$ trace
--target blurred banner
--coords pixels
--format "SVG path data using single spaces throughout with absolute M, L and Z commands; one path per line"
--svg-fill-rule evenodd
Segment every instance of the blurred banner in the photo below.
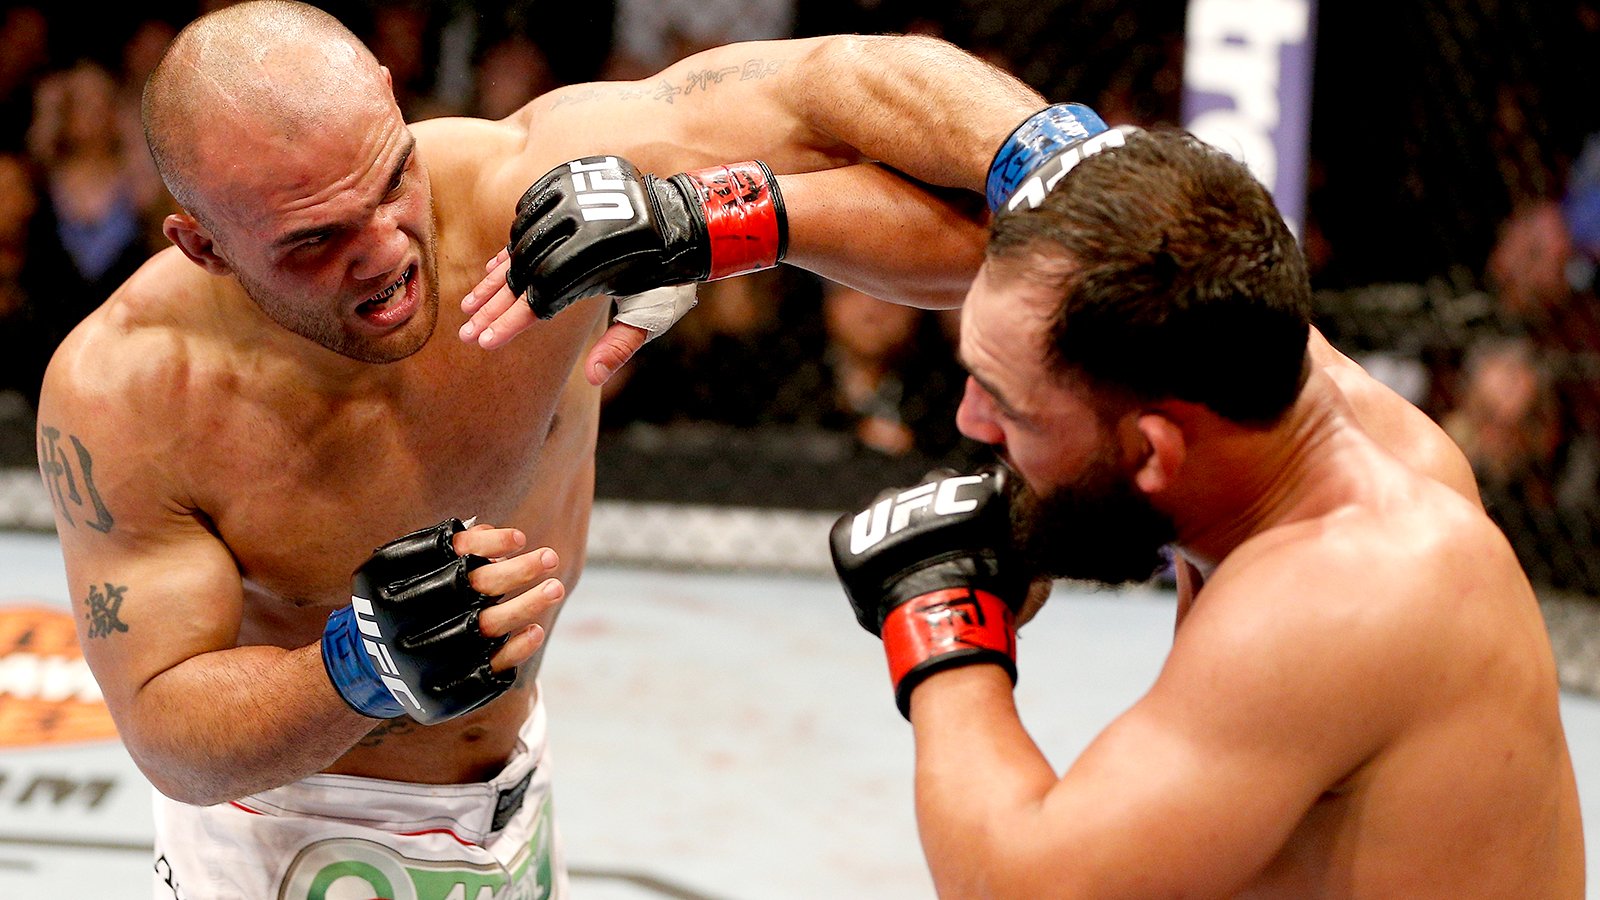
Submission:
M 1313 60 L 1315 0 L 1190 0 L 1188 5 L 1183 79 L 1182 118 L 1185 127 L 1203 140 L 1242 158 L 1263 183 L 1270 187 L 1280 211 L 1296 235 L 1303 234 Z

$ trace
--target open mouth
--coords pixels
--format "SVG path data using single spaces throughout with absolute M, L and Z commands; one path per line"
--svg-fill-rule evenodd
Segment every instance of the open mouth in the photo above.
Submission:
M 366 316 L 375 313 L 385 308 L 396 295 L 401 294 L 414 275 L 415 269 L 414 265 L 407 268 L 397 281 L 389 285 L 364 301 L 357 307 L 357 313 Z

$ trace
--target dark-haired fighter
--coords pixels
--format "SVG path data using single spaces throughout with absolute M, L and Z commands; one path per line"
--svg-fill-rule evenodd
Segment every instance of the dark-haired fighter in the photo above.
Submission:
M 859 619 L 882 636 L 916 736 L 918 818 L 926 856 L 943 896 L 1582 897 L 1584 862 L 1576 785 L 1560 720 L 1553 657 L 1533 593 L 1505 538 L 1483 513 L 1449 449 L 1308 330 L 1309 290 L 1302 256 L 1265 191 L 1237 161 L 1178 132 L 1129 134 L 1119 147 L 1083 157 L 1031 204 L 997 217 L 984 265 L 963 306 L 961 356 L 971 375 L 957 419 L 964 434 L 996 446 L 1018 477 L 944 478 L 888 495 L 888 529 L 875 541 L 873 508 L 835 527 L 834 556 Z M 1028 737 L 1013 704 L 1012 615 L 1024 603 L 1018 586 L 1036 571 L 1113 583 L 1148 578 L 1170 542 L 1205 580 L 1180 608 L 1174 645 L 1154 686 L 1058 775 Z M 1012 507 L 1018 534 L 995 508 Z

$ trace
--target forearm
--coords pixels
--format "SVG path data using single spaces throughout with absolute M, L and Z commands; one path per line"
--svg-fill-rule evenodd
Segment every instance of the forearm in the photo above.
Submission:
M 960 304 L 982 260 L 986 235 L 976 197 L 952 191 L 936 193 L 880 166 L 859 165 L 779 178 L 788 211 L 789 249 L 786 261 L 879 298 L 925 308 L 949 308 Z
M 801 76 L 787 81 L 800 118 L 816 131 L 854 149 L 867 159 L 880 161 L 929 184 L 982 192 L 989 164 L 1001 143 L 1022 120 L 1046 104 L 1040 95 L 1014 77 L 939 39 L 910 36 L 850 36 L 827 39 L 806 56 Z
M 131 720 L 118 722 L 130 752 L 153 785 L 172 798 L 199 805 L 222 802 L 294 781 L 326 768 L 373 728 L 376 720 L 356 714 L 337 694 L 326 673 L 318 644 L 291 650 L 257 645 L 201 654 L 156 676 L 139 691 Z
M 912 697 L 912 718 L 916 739 L 916 802 L 919 831 L 937 890 L 942 897 L 993 897 L 1026 896 L 1032 888 L 1028 883 L 1030 840 L 1046 830 L 1042 823 L 1045 797 L 1058 781 L 1049 764 L 1023 728 L 1014 706 L 1011 681 L 999 666 L 975 665 L 938 672 L 918 687 Z

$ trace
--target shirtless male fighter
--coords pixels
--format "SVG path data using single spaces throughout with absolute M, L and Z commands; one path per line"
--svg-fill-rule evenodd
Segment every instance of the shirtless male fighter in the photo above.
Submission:
M 163 177 L 184 210 L 164 223 L 171 241 L 62 343 L 47 373 L 39 418 L 40 470 L 53 499 L 84 650 L 131 755 L 157 788 L 157 896 L 304 898 L 341 882 L 352 896 L 476 896 L 514 884 L 515 897 L 560 896 L 564 881 L 550 814 L 543 713 L 533 682 L 549 630 L 581 567 L 591 500 L 599 392 L 593 383 L 683 310 L 680 295 L 619 304 L 640 325 L 608 324 L 609 304 L 590 302 L 527 330 L 517 348 L 493 354 L 493 330 L 462 342 L 459 304 L 506 241 L 526 188 L 559 162 L 595 152 L 623 154 L 647 172 L 688 173 L 656 183 L 656 197 L 623 196 L 604 172 L 586 171 L 580 213 L 622 229 L 637 258 L 689 282 L 786 260 L 877 295 L 932 306 L 958 303 L 982 258 L 981 183 L 994 147 L 1041 100 L 1017 81 L 942 42 L 918 38 L 835 38 L 719 47 L 643 81 L 562 87 L 503 120 L 402 121 L 385 71 L 347 30 L 312 6 L 269 0 L 226 7 L 194 21 L 175 41 L 145 90 L 146 131 Z M 657 256 L 638 242 L 654 228 Z
M 1019 191 L 1042 173 L 1051 186 L 995 220 L 985 262 L 963 308 L 960 354 L 970 376 L 957 421 L 965 435 L 995 445 L 1009 466 L 924 481 L 835 524 L 833 555 L 860 624 L 883 637 L 898 702 L 915 730 L 917 813 L 925 852 L 940 894 L 953 897 L 1582 897 L 1585 861 L 1577 792 L 1560 718 L 1554 661 L 1533 592 L 1506 540 L 1482 511 L 1460 457 L 1415 413 L 1308 330 L 1309 290 L 1302 256 L 1263 188 L 1236 161 L 1180 132 L 1135 132 L 1090 151 L 1080 139 L 1034 149 Z M 1014 706 L 1015 616 L 1035 572 L 1114 583 L 1149 578 L 1168 542 L 1179 548 L 1187 575 L 1173 646 L 1156 683 L 1059 775 L 1028 737 Z
M 1553 658 L 1531 588 L 1504 539 L 1483 513 L 1466 459 L 1431 420 L 1334 349 L 1309 324 L 1309 287 L 1302 256 L 1265 191 L 1238 163 L 1184 135 L 1111 132 L 1082 106 L 1060 105 L 1031 116 L 1002 147 L 991 174 L 991 205 L 1025 196 L 995 223 L 986 263 L 963 308 L 962 357 L 972 373 L 957 421 L 968 436 L 996 445 L 1012 468 L 929 480 L 881 498 L 834 528 L 834 556 L 861 625 L 884 638 L 898 701 L 917 732 L 919 820 L 934 879 L 944 896 L 1581 896 L 1584 857 L 1575 783 L 1559 716 Z M 1169 542 L 1180 551 L 1180 599 L 1174 648 L 1156 685 L 1058 778 L 1023 730 L 1012 702 L 1015 621 L 1038 609 L 1027 588 L 1038 572 L 1116 582 L 1150 577 Z M 521 244 L 509 255 L 513 286 L 491 274 L 463 305 L 504 340 L 541 314 L 593 289 L 650 286 L 649 273 L 625 258 L 575 266 L 562 241 L 595 247 L 605 237 L 570 215 L 571 192 L 545 183 L 543 210 L 520 230 L 563 235 Z

